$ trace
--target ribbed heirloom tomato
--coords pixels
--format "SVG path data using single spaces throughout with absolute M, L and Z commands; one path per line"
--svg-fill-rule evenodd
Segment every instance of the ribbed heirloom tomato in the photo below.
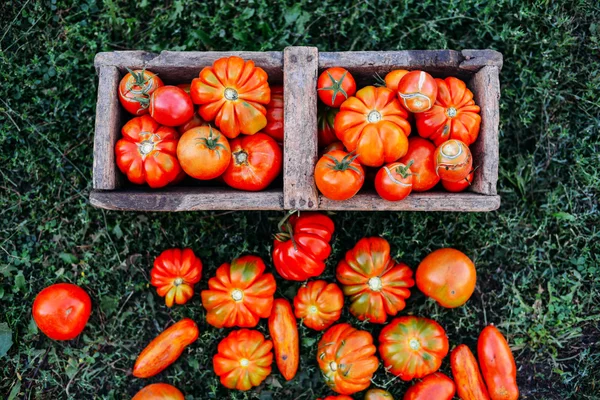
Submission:
M 319 342 L 317 353 L 317 361 L 327 385 L 334 391 L 340 394 L 349 395 L 368 388 L 374 373 L 378 367 L 379 361 L 375 355 L 376 349 L 373 343 L 373 338 L 369 332 L 355 329 L 350 324 L 345 323 L 335 325 L 328 329 Z
M 310 281 L 304 286 L 299 289 L 294 299 L 294 304 L 295 316 L 303 321 L 304 325 L 312 329 L 319 331 L 326 329 L 340 318 L 344 304 L 344 299 L 342 291 L 335 283 L 329 283 L 322 280 Z
M 481 367 L 482 374 L 488 389 L 491 400 L 517 400 L 519 396 L 519 392 L 516 377 L 517 371 L 515 361 L 509 346 L 505 338 L 495 326 L 490 325 L 483 329 L 479 336 L 477 346 L 479 363 Z
M 398 201 L 404 199 L 411 193 L 412 189 L 413 175 L 410 169 L 411 164 L 406 165 L 399 162 L 395 162 L 384 166 L 379 170 L 375 178 L 375 188 L 378 194 L 384 199 L 390 201 Z
M 398 95 L 404 107 L 409 111 L 415 113 L 420 113 L 431 109 L 436 99 L 438 90 L 436 81 L 431 75 L 423 71 L 411 71 L 402 77 L 398 85 Z
M 154 265 L 150 273 L 152 285 L 157 288 L 158 295 L 165 298 L 166 307 L 172 307 L 173 303 L 184 304 L 193 296 L 194 290 L 194 285 L 200 281 L 202 269 L 202 262 L 194 253 L 191 249 L 187 248 L 182 250 L 176 248 L 163 251 L 154 261 Z
M 401 106 L 394 92 L 384 87 L 367 86 L 358 91 L 355 97 L 351 97 L 340 106 L 340 110 L 335 118 L 334 127 L 337 136 L 349 151 L 355 151 L 361 164 L 374 167 L 393 162 L 405 155 L 408 149 L 408 138 L 411 128 L 407 120 L 408 114 Z
M 379 351 L 385 367 L 393 374 L 406 381 L 416 378 L 422 378 L 436 371 L 440 368 L 443 359 L 448 353 L 449 345 L 445 330 L 436 322 L 427 318 L 412 316 L 403 316 L 394 319 L 382 329 L 379 338 Z
M 339 67 L 333 67 L 325 70 L 319 77 L 317 83 L 317 92 L 319 97 L 324 104 L 330 107 L 339 107 L 346 99 L 355 94 L 356 90 L 356 84 L 354 78 L 346 69 Z
M 276 299 L 273 303 L 272 311 L 268 321 L 269 332 L 273 342 L 274 349 L 277 367 L 284 378 L 288 381 L 294 378 L 298 369 L 300 357 L 299 339 L 297 323 L 290 302 L 284 299 Z
M 267 111 L 265 106 L 270 102 L 271 91 L 267 81 L 268 77 L 266 72 L 260 67 L 256 67 L 253 61 L 245 61 L 237 55 L 216 60 L 211 67 L 205 67 L 192 82 L 190 92 L 193 102 L 200 105 L 199 114 L 206 121 L 215 121 L 216 125 L 225 136 L 231 139 L 237 137 L 240 133 L 250 135 L 257 133 L 267 125 Z
M 408 391 L 404 394 L 403 400 L 452 400 L 456 392 L 455 384 L 449 377 L 442 373 L 435 373 L 425 377 L 419 382 L 410 387 Z
M 273 86 L 271 89 L 271 99 L 266 108 L 267 126 L 261 131 L 274 138 L 277 142 L 282 143 L 284 139 L 284 101 L 283 86 Z
M 336 108 L 333 108 L 319 104 L 318 109 L 317 119 L 318 135 L 318 143 L 319 147 L 324 147 L 338 141 L 334 128 L 334 124 L 335 118 L 340 109 Z
M 259 385 L 271 372 L 271 366 L 273 359 L 272 349 L 273 345 L 271 341 L 266 339 L 260 331 L 245 329 L 233 331 L 219 343 L 217 353 L 213 358 L 213 368 L 221 383 L 227 388 L 245 391 Z
M 246 255 L 233 260 L 231 264 L 225 263 L 217 269 L 215 277 L 210 278 L 208 284 L 210 290 L 201 291 L 202 303 L 207 312 L 206 318 L 208 323 L 218 328 L 235 326 L 242 327 L 253 327 L 257 325 L 260 318 L 267 318 L 271 313 L 273 302 L 273 295 L 276 289 L 275 279 L 272 274 L 263 274 L 266 268 L 264 262 L 257 256 Z
M 459 182 L 466 178 L 471 173 L 473 160 L 471 152 L 468 146 L 463 142 L 452 139 L 441 144 L 435 151 L 434 156 L 435 170 L 440 179 L 450 182 Z
M 387 391 L 382 389 L 375 388 L 367 391 L 365 395 L 364 400 L 394 400 L 392 395 Z
M 177 148 L 177 156 L 183 170 L 189 175 L 194 178 L 204 180 L 208 180 L 216 178 L 223 174 L 230 164 L 231 158 L 231 152 L 230 145 L 226 138 L 217 130 L 209 126 L 200 126 L 186 131 L 180 139 Z
M 385 239 L 376 237 L 362 239 L 350 250 L 345 254 L 345 259 L 339 262 L 336 272 L 336 277 L 342 286 L 343 293 L 351 298 L 350 312 L 360 320 L 368 320 L 373 323 L 384 323 L 389 315 L 393 316 L 406 307 L 405 301 L 410 295 L 410 289 L 415 283 L 412 277 L 413 273 L 409 267 L 402 263 L 397 264 L 391 257 L 389 244 Z
M 184 395 L 178 389 L 171 385 L 163 383 L 156 383 L 143 387 L 131 400 L 185 400 Z
M 321 193 L 326 197 L 333 200 L 346 200 L 354 196 L 361 188 L 364 183 L 365 177 L 364 169 L 356 160 L 356 155 L 339 150 L 333 150 L 321 156 L 315 167 L 315 183 Z
M 120 80 L 118 96 L 121 104 L 128 112 L 137 116 L 147 114 L 150 101 L 150 97 L 155 90 L 164 85 L 163 81 L 155 74 L 149 71 L 143 70 L 133 70 L 128 69 L 128 73 Z
M 193 118 L 194 111 L 194 107 L 189 94 L 179 87 L 175 86 L 163 86 L 156 89 L 150 97 L 149 113 L 159 124 L 172 127 L 183 125 Z
M 285 279 L 299 281 L 303 281 L 320 275 L 325 270 L 325 261 L 331 253 L 330 241 L 335 229 L 333 221 L 327 216 L 322 213 L 303 213 L 298 216 L 290 214 L 279 223 L 280 232 L 276 234 L 273 247 L 273 263 L 278 273 Z
M 148 115 L 131 119 L 122 128 L 123 138 L 117 142 L 115 148 L 116 162 L 121 172 L 123 172 L 132 183 L 139 184 L 147 184 L 152 188 L 159 188 L 165 186 L 174 181 L 180 176 L 182 170 L 176 156 L 176 152 L 179 136 L 175 130 L 169 127 L 162 126 Z
M 478 366 L 477 362 L 470 349 L 462 343 L 451 352 L 450 361 L 452 373 L 457 389 L 458 394 L 461 400 L 490 400 L 489 395 Z
M 462 80 L 453 77 L 449 77 L 444 80 L 436 78 L 438 93 L 434 106 L 426 112 L 415 114 L 417 129 L 420 136 L 431 139 L 437 147 L 448 139 L 457 139 L 469 146 L 477 139 L 480 128 L 481 118 L 479 114 L 481 108 L 476 105 L 473 99 L 473 94 Z
M 440 180 L 436 172 L 434 155 L 436 148 L 430 141 L 419 137 L 411 137 L 409 140 L 409 146 L 407 154 L 398 161 L 406 165 L 411 164 L 410 169 L 413 175 L 412 186 L 412 190 L 416 192 L 421 192 L 429 190 L 436 186 Z

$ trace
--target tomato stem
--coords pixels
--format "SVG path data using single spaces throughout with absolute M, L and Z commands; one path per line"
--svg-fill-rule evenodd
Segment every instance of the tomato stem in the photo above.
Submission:
M 347 100 L 348 96 L 347 92 L 343 89 L 342 84 L 347 74 L 347 71 L 345 71 L 339 80 L 335 80 L 329 71 L 326 72 L 332 82 L 331 86 L 316 89 L 319 90 L 332 90 L 333 92 L 332 101 L 331 106 L 333 106 L 338 93 L 342 93 Z
M 407 165 L 403 166 L 398 166 L 396 169 L 396 173 L 397 173 L 402 176 L 402 178 L 406 179 L 409 176 L 413 175 L 412 172 L 411 170 L 410 172 L 410 168 L 413 164 L 413 160 L 410 160 L 410 161 Z
M 352 170 L 358 173 L 361 173 L 357 168 L 351 165 L 358 156 L 358 154 L 352 154 L 355 152 L 352 152 L 345 155 L 341 161 L 337 160 L 336 158 L 328 154 L 325 154 L 325 157 L 329 158 L 334 164 L 331 168 L 336 171 L 344 172 L 348 169 Z
M 221 135 L 219 135 L 213 138 L 213 133 L 212 128 L 209 124 L 209 137 L 207 138 L 199 138 L 198 141 L 203 142 L 203 143 L 208 149 L 213 150 L 214 150 L 219 147 L 226 149 L 226 148 L 223 144 L 219 143 L 218 142 Z

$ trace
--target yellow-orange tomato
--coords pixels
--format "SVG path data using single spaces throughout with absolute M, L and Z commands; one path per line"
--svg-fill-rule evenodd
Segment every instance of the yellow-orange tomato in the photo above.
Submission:
M 293 313 L 291 305 L 286 299 L 276 299 L 273 303 L 272 311 L 268 321 L 269 332 L 273 342 L 277 367 L 284 378 L 289 381 L 295 377 L 298 368 L 300 356 L 298 331 L 296 319 Z
M 415 113 L 420 113 L 428 110 L 432 108 L 437 97 L 438 89 L 435 79 L 429 74 L 423 71 L 411 71 L 402 77 L 398 85 L 398 95 L 404 107 L 409 111 Z
M 471 260 L 462 252 L 451 248 L 442 248 L 431 253 L 423 259 L 417 269 L 416 276 L 416 282 L 418 287 L 425 295 L 430 297 L 437 301 L 441 306 L 448 308 L 456 308 L 466 303 L 473 293 L 476 285 L 476 271 L 475 266 Z
M 131 400 L 185 400 L 183 394 L 178 389 L 171 385 L 163 383 L 156 383 L 143 387 Z
M 472 164 L 473 160 L 471 152 L 468 146 L 463 142 L 452 139 L 441 144 L 436 150 L 434 156 L 435 170 L 440 179 L 450 182 L 459 182 L 466 178 L 472 170 Z
M 405 75 L 409 73 L 409 70 L 399 69 L 398 70 L 394 70 L 385 75 L 385 79 L 384 77 L 386 87 L 391 90 L 395 92 L 397 92 L 399 84 L 401 80 Z
M 344 299 L 342 291 L 335 283 L 328 283 L 322 280 L 318 280 L 309 282 L 298 290 L 297 294 L 294 299 L 295 316 L 303 320 L 304 325 L 308 327 L 319 331 L 327 328 L 340 318 L 344 303 Z
M 515 361 L 507 341 L 497 328 L 491 324 L 482 330 L 478 339 L 478 357 L 483 377 L 487 386 L 491 400 L 517 400 L 519 396 L 519 392 L 516 377 L 517 371 Z
M 208 180 L 216 178 L 223 174 L 228 167 L 231 159 L 231 149 L 228 140 L 217 130 L 209 126 L 200 126 L 187 131 L 183 135 L 180 139 L 177 148 L 177 156 L 183 170 L 189 175 L 194 178 L 204 180 Z
M 387 391 L 382 389 L 374 388 L 375 389 L 370 389 L 365 395 L 364 400 L 394 400 L 392 395 Z
M 323 155 L 316 165 L 314 174 L 315 178 L 315 182 L 320 192 L 326 197 L 333 200 L 347 200 L 354 196 L 361 188 L 364 183 L 365 175 L 363 168 L 356 160 L 356 156 L 340 150 L 334 150 Z
M 452 373 L 457 389 L 458 394 L 461 400 L 490 400 L 489 395 L 478 366 L 477 362 L 470 349 L 466 345 L 462 344 L 454 349 L 451 353 L 450 360 Z

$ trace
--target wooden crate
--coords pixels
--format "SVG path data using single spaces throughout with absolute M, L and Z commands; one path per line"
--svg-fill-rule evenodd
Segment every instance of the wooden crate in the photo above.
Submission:
M 292 209 L 306 210 L 473 211 L 490 211 L 499 208 L 500 199 L 496 191 L 498 171 L 499 76 L 503 55 L 491 50 L 465 50 L 461 52 L 449 50 L 415 51 L 319 53 L 315 47 L 288 47 L 282 52 L 163 52 L 159 55 L 137 51 L 101 53 L 96 56 L 95 63 L 99 76 L 98 99 L 94 148 L 94 186 L 90 198 L 93 205 L 108 209 L 150 211 L 228 210 L 271 210 Z M 356 77 L 358 87 L 372 83 L 376 74 L 382 76 L 394 69 L 423 69 L 437 77 L 456 76 L 466 81 L 481 109 L 482 122 L 479 138 L 471 148 L 477 169 L 474 182 L 467 193 L 436 192 L 414 193 L 401 202 L 389 202 L 382 199 L 373 191 L 362 191 L 348 201 L 330 201 L 319 194 L 314 183 L 313 172 L 317 157 L 317 102 L 316 81 L 320 71 L 333 66 L 344 66 Z M 204 66 L 211 65 L 215 59 L 233 54 L 253 61 L 269 73 L 271 85 L 283 82 L 285 125 L 283 186 L 275 186 L 263 192 L 244 192 L 225 187 L 185 186 L 154 190 L 128 184 L 116 166 L 114 158 L 114 146 L 120 135 L 120 129 L 129 116 L 121 107 L 116 96 L 118 83 L 128 68 L 146 68 L 159 74 L 166 83 L 179 83 L 191 81 Z

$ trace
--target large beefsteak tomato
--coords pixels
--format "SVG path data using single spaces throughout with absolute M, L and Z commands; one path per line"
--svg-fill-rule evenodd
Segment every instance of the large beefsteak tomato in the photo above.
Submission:
M 155 74 L 150 71 L 144 70 L 132 70 L 128 69 L 128 73 L 120 80 L 118 96 L 121 104 L 128 112 L 137 116 L 147 114 L 150 101 L 150 97 L 157 88 L 164 86 L 163 81 Z
M 417 383 L 410 387 L 403 397 L 403 400 L 452 400 L 456 392 L 455 384 L 449 377 L 442 373 L 434 373 L 427 376 Z
M 144 387 L 138 392 L 136 394 L 131 400 L 185 400 L 184 395 L 178 389 L 171 385 L 163 383 L 155 383 Z
M 450 362 L 453 376 L 457 389 L 458 394 L 461 400 L 490 400 L 489 394 L 484 382 L 476 360 L 468 346 L 461 344 L 452 351 L 450 357 Z
M 322 280 L 318 280 L 309 282 L 304 286 L 299 289 L 294 299 L 295 316 L 301 319 L 307 327 L 320 331 L 328 328 L 340 318 L 344 304 L 343 291 L 334 283 L 328 283 Z
M 488 389 L 491 400 L 517 400 L 519 396 L 519 392 L 516 378 L 517 370 L 515 361 L 509 346 L 505 338 L 499 330 L 494 325 L 490 325 L 483 329 L 479 336 L 477 346 L 479 363 L 481 367 L 482 374 Z
M 165 298 L 166 307 L 172 307 L 173 303 L 184 304 L 193 296 L 194 290 L 194 285 L 200 281 L 202 269 L 202 262 L 194 253 L 192 249 L 179 249 L 176 248 L 163 251 L 154 261 L 154 265 L 150 273 L 152 285 L 157 288 L 158 295 Z
M 272 311 L 268 321 L 269 332 L 273 342 L 274 349 L 277 367 L 284 378 L 288 381 L 294 378 L 298 369 L 300 356 L 299 339 L 297 323 L 290 302 L 284 299 L 276 299 L 273 303 Z
M 273 86 L 271 89 L 271 99 L 266 108 L 267 126 L 261 131 L 274 138 L 277 142 L 282 143 L 284 140 L 284 101 L 283 86 Z

